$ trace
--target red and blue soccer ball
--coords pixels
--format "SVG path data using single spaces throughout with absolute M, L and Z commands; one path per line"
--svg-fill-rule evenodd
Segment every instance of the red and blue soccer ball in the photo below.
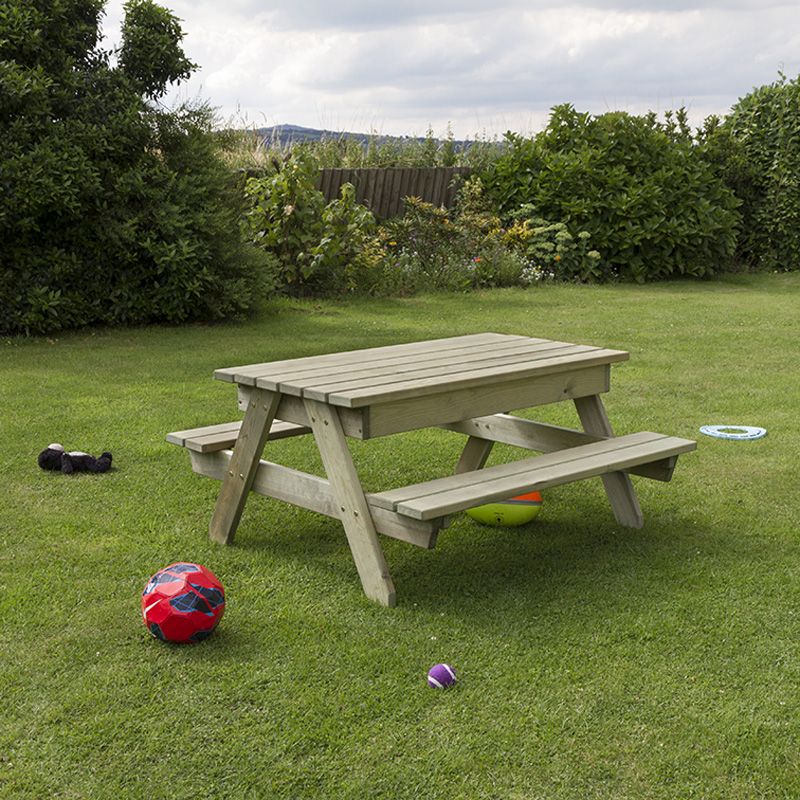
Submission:
M 213 573 L 202 565 L 190 563 L 175 563 L 161 570 L 151 577 L 144 589 L 141 600 L 144 623 L 153 636 L 164 641 L 183 643 L 196 643 L 210 636 L 222 617 L 225 607 L 224 587 Z

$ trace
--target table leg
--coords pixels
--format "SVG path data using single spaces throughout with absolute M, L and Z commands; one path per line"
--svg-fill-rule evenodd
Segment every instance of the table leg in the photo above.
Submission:
M 341 513 L 341 519 L 361 582 L 367 596 L 383 605 L 391 607 L 396 603 L 395 589 L 380 545 L 368 505 L 349 451 L 338 414 L 334 408 L 324 403 L 306 399 L 304 403 L 326 472 Z
M 230 462 L 222 484 L 209 527 L 210 539 L 222 544 L 228 544 L 232 542 L 257 470 L 260 458 L 270 430 L 280 398 L 280 393 L 254 388 L 251 393 L 243 422 L 239 432 Z
M 638 528 L 643 527 L 643 515 L 629 475 L 622 472 L 613 472 L 602 476 L 606 493 L 616 519 L 619 524 L 627 527 Z M 613 430 L 600 396 L 596 395 L 574 399 L 575 406 L 584 429 L 589 434 L 606 437 L 614 436 Z
M 456 474 L 482 469 L 486 462 L 491 452 L 494 442 L 490 440 L 483 439 L 473 436 L 469 436 L 455 469 Z

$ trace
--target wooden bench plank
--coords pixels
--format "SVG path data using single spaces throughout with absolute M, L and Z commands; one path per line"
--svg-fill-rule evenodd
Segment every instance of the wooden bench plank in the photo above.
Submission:
M 166 441 L 196 452 L 205 453 L 228 449 L 233 447 L 238 436 L 242 420 L 232 422 L 175 432 L 167 434 Z M 271 426 L 267 440 L 275 440 L 311 433 L 310 427 L 279 420 L 274 420 Z
M 549 487 L 592 477 L 618 473 L 626 468 L 658 458 L 692 450 L 695 444 L 665 436 L 662 440 L 634 445 L 619 451 L 589 456 L 544 467 L 531 463 L 528 471 L 495 480 L 481 486 L 477 503 L 487 503 L 525 492 L 545 489 Z M 429 519 L 463 510 L 476 504 L 474 487 L 461 487 L 442 494 L 423 497 L 398 505 L 395 511 L 420 519 Z M 625 523 L 638 527 L 641 522 Z
M 531 458 L 396 489 L 373 496 L 373 502 L 416 519 L 431 519 L 525 492 L 621 470 L 640 464 L 673 456 L 696 449 L 696 442 L 649 432 L 643 432 L 592 443 Z
M 487 481 L 510 476 L 530 470 L 531 463 L 535 462 L 545 467 L 580 458 L 580 456 L 610 453 L 623 447 L 659 440 L 663 435 L 651 432 L 642 432 L 610 440 L 606 440 L 570 448 L 543 455 L 500 464 L 479 470 L 456 475 L 452 475 L 398 488 L 380 493 L 376 498 L 376 502 L 383 507 L 394 508 L 408 500 L 470 486 L 477 486 Z M 474 504 L 480 504 L 481 500 Z
M 241 425 L 241 420 L 230 422 L 168 433 L 166 436 L 166 440 L 171 443 L 181 446 L 185 446 L 186 440 L 196 436 L 213 435 L 218 434 L 225 436 L 230 434 L 235 431 L 234 436 L 234 441 Z
M 328 394 L 327 402 L 349 408 L 355 408 L 376 403 L 388 403 L 412 398 L 419 399 L 428 395 L 491 385 L 498 379 L 508 382 L 517 381 L 537 375 L 545 375 L 598 365 L 606 365 L 628 359 L 629 353 L 622 351 L 593 348 L 561 357 L 555 356 L 534 361 L 526 361 L 455 374 L 451 376 L 437 376 L 403 381 L 382 386 L 351 389 Z
M 545 453 L 599 441 L 610 437 L 591 434 L 578 430 L 539 422 L 507 414 L 496 414 L 440 425 L 445 429 L 464 434 L 476 439 L 508 444 Z M 672 457 L 646 464 L 633 467 L 626 471 L 632 474 L 665 482 L 670 480 L 677 460 Z
M 343 366 L 363 363 L 367 361 L 393 356 L 401 357 L 409 354 L 431 352 L 463 347 L 463 345 L 520 340 L 525 340 L 529 337 L 516 335 L 492 333 L 481 333 L 433 340 L 322 354 L 304 357 L 217 369 L 214 373 L 214 378 L 225 381 L 254 385 L 257 377 L 285 367 L 294 368 L 301 366 L 316 366 L 338 364 Z

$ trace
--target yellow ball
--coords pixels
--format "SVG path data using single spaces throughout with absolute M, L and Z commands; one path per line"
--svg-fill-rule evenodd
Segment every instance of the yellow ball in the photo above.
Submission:
M 498 502 L 482 505 L 466 510 L 467 514 L 481 524 L 493 526 L 519 526 L 531 522 L 539 513 L 542 503 L 542 498 L 539 492 L 531 492 Z

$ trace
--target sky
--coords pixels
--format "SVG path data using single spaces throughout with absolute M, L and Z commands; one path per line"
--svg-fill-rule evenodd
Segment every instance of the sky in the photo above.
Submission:
M 620 109 L 634 114 L 686 107 L 695 125 L 710 114 L 723 114 L 753 87 L 776 81 L 779 70 L 794 78 L 800 71 L 800 1 L 711 0 L 663 2 L 640 0 L 576 0 L 566 4 L 537 0 L 401 0 L 394 2 L 343 0 L 161 0 L 183 22 L 185 53 L 200 66 L 195 75 L 169 95 L 170 102 L 199 97 L 217 107 L 221 126 L 260 127 L 281 124 L 392 135 L 424 135 L 429 126 L 440 136 L 450 127 L 456 138 L 501 136 L 507 129 L 527 134 L 541 130 L 553 105 L 567 102 L 594 114 Z M 108 0 L 103 27 L 106 48 L 119 44 L 124 0 Z

